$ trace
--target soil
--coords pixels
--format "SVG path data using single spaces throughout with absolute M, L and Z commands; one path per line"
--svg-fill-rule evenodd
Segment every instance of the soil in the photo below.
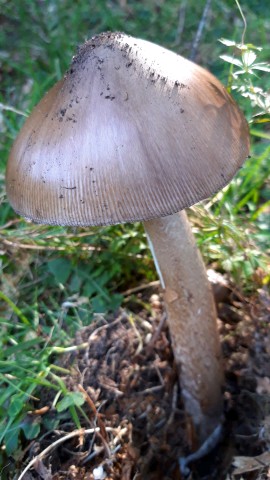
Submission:
M 219 280 L 215 285 L 215 293 L 219 318 L 218 322 L 223 350 L 226 381 L 224 391 L 225 419 L 218 445 L 201 459 L 188 463 L 186 470 L 180 472 L 179 459 L 188 457 L 196 448 L 191 420 L 185 415 L 181 399 L 161 295 L 157 290 L 145 289 L 140 294 L 127 296 L 127 308 L 110 317 L 97 316 L 92 324 L 77 333 L 76 344 L 83 347 L 65 358 L 64 366 L 72 369 L 73 375 L 64 380 L 71 391 L 81 390 L 87 401 L 83 408 L 87 417 L 81 421 L 85 429 L 92 429 L 92 433 L 82 432 L 58 445 L 52 444 L 72 431 L 73 426 L 63 422 L 59 427 L 38 440 L 28 449 L 20 466 L 20 473 L 34 455 L 41 453 L 46 447 L 51 447 L 50 451 L 32 465 L 24 476 L 24 480 L 42 479 L 47 480 L 227 480 L 262 480 L 270 478 L 270 376 L 270 298 L 266 289 L 260 287 L 253 298 L 247 299 Z M 137 307 L 146 301 L 150 304 L 149 308 Z M 44 397 L 44 405 L 50 405 L 50 399 Z M 45 415 L 54 415 L 52 407 Z

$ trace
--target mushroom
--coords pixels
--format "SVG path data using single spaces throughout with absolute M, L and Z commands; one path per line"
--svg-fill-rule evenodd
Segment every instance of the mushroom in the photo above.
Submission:
M 128 222 L 143 221 L 163 289 L 174 356 L 178 370 L 185 410 L 192 418 L 200 444 L 206 439 L 220 422 L 223 408 L 222 397 L 223 372 L 214 301 L 201 257 L 197 249 L 186 215 L 182 210 L 215 193 L 229 182 L 249 154 L 249 139 L 247 123 L 234 101 L 221 84 L 212 74 L 191 62 L 157 45 L 119 33 L 104 33 L 93 38 L 81 46 L 67 73 L 43 98 L 26 121 L 14 144 L 9 158 L 6 177 L 7 194 L 11 204 L 17 213 L 38 223 L 81 226 L 114 224 Z

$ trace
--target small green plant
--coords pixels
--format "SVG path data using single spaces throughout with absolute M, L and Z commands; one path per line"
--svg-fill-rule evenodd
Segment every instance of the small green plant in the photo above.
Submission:
M 49 335 L 40 322 L 38 315 L 33 322 L 28 320 L 20 309 L 14 305 L 10 299 L 0 291 L 0 298 L 7 303 L 17 317 L 12 322 L 0 317 L 0 339 L 2 347 L 0 354 L 0 444 L 4 444 L 7 455 L 19 455 L 19 446 L 23 435 L 25 439 L 30 440 L 34 438 L 39 434 L 43 423 L 42 416 L 38 414 L 40 407 L 45 405 L 39 398 L 41 388 L 47 388 L 49 410 L 55 409 L 63 415 L 56 417 L 54 415 L 47 417 L 47 427 L 56 428 L 63 416 L 68 411 L 76 426 L 80 429 L 80 421 L 77 411 L 83 412 L 81 408 L 85 400 L 79 391 L 69 391 L 65 383 L 65 377 L 71 376 L 71 371 L 58 365 L 56 356 L 84 347 L 82 346 L 72 346 L 66 347 L 60 346 L 67 342 L 65 336 L 61 334 L 61 329 L 51 328 Z
M 244 97 L 250 99 L 252 108 L 257 107 L 261 110 L 253 115 L 257 117 L 262 115 L 270 114 L 270 94 L 262 88 L 254 84 L 253 77 L 258 78 L 257 72 L 261 71 L 270 73 L 270 64 L 257 61 L 258 55 L 256 52 L 260 52 L 264 49 L 261 47 L 257 47 L 252 44 L 237 43 L 233 41 L 225 39 L 220 39 L 220 42 L 226 46 L 234 49 L 234 55 L 221 55 L 220 58 L 229 63 L 234 67 L 237 66 L 237 70 L 231 69 L 231 75 L 228 89 L 237 91 Z M 269 122 L 270 118 L 263 120 Z M 236 58 L 237 53 L 239 58 Z
M 227 87 L 230 92 L 234 92 L 242 97 L 241 105 L 249 119 L 251 137 L 263 140 L 263 142 L 254 141 L 252 147 L 252 154 L 233 181 L 206 204 L 207 215 L 202 222 L 205 226 L 204 233 L 198 233 L 198 238 L 206 257 L 218 262 L 221 268 L 231 274 L 235 282 L 243 288 L 253 288 L 250 283 L 256 270 L 261 267 L 265 272 L 264 281 L 269 281 L 269 265 L 267 253 L 269 246 L 269 230 L 270 218 L 269 214 L 270 198 L 269 188 L 270 166 L 269 162 L 270 146 L 266 144 L 264 140 L 270 140 L 270 135 L 266 130 L 258 129 L 258 125 L 262 127 L 270 122 L 270 94 L 264 85 L 270 85 L 269 75 L 266 79 L 260 77 L 259 73 L 270 74 L 270 64 L 261 60 L 263 49 L 245 41 L 247 22 L 239 2 L 235 0 L 244 23 L 244 27 L 241 42 L 223 38 L 218 41 L 230 49 L 230 54 L 219 55 L 221 59 L 230 64 L 230 68 Z M 202 209 L 200 215 L 204 217 L 205 213 Z M 214 213 L 213 217 L 208 215 Z

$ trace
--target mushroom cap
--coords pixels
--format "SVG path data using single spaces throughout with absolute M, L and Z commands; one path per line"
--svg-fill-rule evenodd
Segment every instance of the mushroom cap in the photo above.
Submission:
M 228 183 L 249 154 L 249 138 L 246 120 L 234 101 L 219 81 L 209 72 L 180 56 L 157 45 L 119 33 L 105 33 L 92 38 L 80 48 L 65 76 L 45 95 L 27 119 L 13 146 L 8 163 L 6 178 L 7 193 L 11 204 L 17 213 L 39 223 L 80 226 L 113 224 L 155 218 L 172 214 L 210 196 Z

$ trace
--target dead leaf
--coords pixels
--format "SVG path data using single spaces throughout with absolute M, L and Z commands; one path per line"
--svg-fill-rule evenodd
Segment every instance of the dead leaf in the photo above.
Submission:
M 235 475 L 239 475 L 243 474 L 247 472 L 255 471 L 266 467 L 270 467 L 270 452 L 264 452 L 264 453 L 258 456 L 254 457 L 250 457 L 240 456 L 234 457 L 233 464 L 236 468 L 233 473 Z
M 51 470 L 46 467 L 42 461 L 42 460 L 37 459 L 34 465 L 33 466 L 37 473 L 38 473 L 42 480 L 52 480 L 53 476 L 52 478 Z
M 266 394 L 270 394 L 270 381 L 269 377 L 258 377 L 256 378 L 257 382 L 257 386 L 256 391 L 259 395 Z

